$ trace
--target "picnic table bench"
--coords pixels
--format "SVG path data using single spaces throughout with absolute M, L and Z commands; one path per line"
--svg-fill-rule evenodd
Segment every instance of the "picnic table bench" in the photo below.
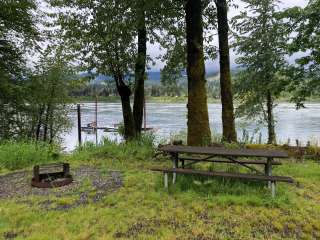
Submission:
M 288 154 L 284 151 L 263 149 L 231 149 L 223 147 L 202 147 L 170 145 L 160 146 L 158 150 L 164 153 L 170 154 L 173 162 L 173 168 L 171 169 L 154 168 L 150 170 L 164 172 L 164 177 L 165 187 L 168 188 L 168 173 L 173 173 L 173 184 L 175 183 L 177 174 L 187 174 L 209 176 L 215 176 L 227 178 L 243 179 L 247 180 L 266 181 L 271 189 L 272 196 L 275 197 L 275 186 L 276 182 L 284 182 L 293 183 L 293 178 L 282 176 L 272 176 L 272 165 L 281 165 L 281 162 L 275 161 L 274 159 L 288 158 Z M 228 172 L 206 171 L 187 168 L 194 164 L 200 163 L 202 162 L 225 163 L 236 164 L 247 168 L 256 173 L 257 174 L 232 173 Z M 253 166 L 251 165 L 264 165 L 264 172 L 261 171 Z M 247 159 L 252 157 L 259 158 L 265 158 L 262 160 Z M 246 158 L 245 160 L 238 158 Z

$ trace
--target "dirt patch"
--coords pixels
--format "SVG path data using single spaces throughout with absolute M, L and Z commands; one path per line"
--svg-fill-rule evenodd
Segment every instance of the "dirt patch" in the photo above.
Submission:
M 15 172 L 5 175 L 0 176 L 0 199 L 20 198 L 30 196 L 47 196 L 47 198 L 38 204 L 43 208 L 53 208 L 57 210 L 64 210 L 81 205 L 99 201 L 107 194 L 114 191 L 122 186 L 121 172 L 112 170 L 103 172 L 94 167 L 88 166 L 83 166 L 70 170 L 74 180 L 71 184 L 57 188 L 41 188 L 31 187 L 32 171 L 25 171 Z M 62 202 L 57 203 L 55 200 L 52 200 L 51 196 L 58 198 L 69 197 L 75 200 L 67 204 Z M 22 203 L 30 204 L 33 202 L 26 199 L 19 201 Z
M 123 232 L 119 231 L 115 233 L 113 237 L 116 238 L 135 239 L 141 234 L 152 235 L 156 234 L 156 229 L 160 227 L 160 226 L 164 226 L 174 231 L 184 229 L 187 231 L 188 227 L 189 226 L 172 218 L 166 219 L 157 219 L 153 218 L 155 219 L 140 219 L 136 222 L 131 225 L 129 225 L 127 230 Z

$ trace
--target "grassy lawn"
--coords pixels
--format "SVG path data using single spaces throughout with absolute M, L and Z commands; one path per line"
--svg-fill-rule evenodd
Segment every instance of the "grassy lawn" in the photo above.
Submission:
M 0 199 L 0 239 L 156 239 L 320 239 L 320 164 L 310 161 L 301 163 L 287 162 L 281 166 L 275 167 L 274 174 L 291 176 L 296 180 L 296 184 L 278 184 L 276 198 L 272 200 L 269 190 L 261 183 L 232 181 L 220 179 L 178 176 L 177 185 L 170 185 L 167 192 L 163 187 L 163 175 L 147 170 L 152 167 L 171 166 L 170 161 L 164 157 L 154 158 L 154 151 L 148 143 L 134 143 L 118 145 L 108 142 L 97 148 L 88 146 L 80 152 L 76 152 L 71 155 L 60 155 L 58 160 L 70 162 L 72 170 L 83 165 L 96 167 L 102 172 L 107 173 L 111 170 L 117 170 L 121 172 L 123 186 L 116 190 L 108 193 L 98 201 L 91 201 L 69 209 L 59 210 L 59 208 L 43 208 L 41 203 L 50 200 L 53 206 L 71 204 L 77 200 L 81 192 L 90 190 L 92 194 L 92 186 L 87 182 L 82 183 L 75 193 L 59 197 L 51 195 L 44 196 L 32 195 L 7 198 Z M 12 172 L 0 164 L 1 177 Z M 209 168 L 220 168 L 220 165 L 208 165 Z M 22 167 L 30 170 L 33 163 L 27 168 L 25 162 Z M 0 163 L 3 157 L 0 150 Z

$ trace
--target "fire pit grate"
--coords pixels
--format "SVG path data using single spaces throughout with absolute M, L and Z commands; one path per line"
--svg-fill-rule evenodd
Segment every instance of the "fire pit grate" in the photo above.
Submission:
M 61 187 L 69 184 L 72 183 L 73 179 L 70 173 L 70 165 L 67 163 L 52 163 L 54 164 L 38 165 L 34 166 L 33 171 L 33 177 L 31 183 L 32 187 L 45 188 L 52 188 Z

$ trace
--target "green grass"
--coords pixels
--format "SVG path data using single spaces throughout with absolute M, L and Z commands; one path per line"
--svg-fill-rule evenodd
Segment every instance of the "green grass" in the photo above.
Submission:
M 19 141 L 21 142 L 10 141 L 0 143 L 0 172 L 6 170 L 15 170 L 24 168 L 29 167 L 35 164 L 49 162 L 55 160 L 59 157 L 58 150 L 55 146 L 39 142 L 40 143 L 27 142 Z
M 271 199 L 269 190 L 264 184 L 251 182 L 235 181 L 211 178 L 179 176 L 175 185 L 169 184 L 169 190 L 163 189 L 163 175 L 147 170 L 152 167 L 171 166 L 171 162 L 165 157 L 154 158 L 154 151 L 149 140 L 118 145 L 107 140 L 98 147 L 87 145 L 81 150 L 69 155 L 60 156 L 65 161 L 70 162 L 72 168 L 85 164 L 96 166 L 106 172 L 110 169 L 121 170 L 124 180 L 124 186 L 118 190 L 105 196 L 102 201 L 64 211 L 47 210 L 39 209 L 37 203 L 45 200 L 49 197 L 40 197 L 30 196 L 23 199 L 16 199 L 0 200 L 0 239 L 7 233 L 17 233 L 16 239 L 167 239 L 320 239 L 320 164 L 313 162 L 296 163 L 288 162 L 274 169 L 274 174 L 288 175 L 294 178 L 299 182 L 298 186 L 281 183 L 277 184 L 277 194 L 275 199 Z M 59 199 L 58 204 L 75 200 L 67 196 Z M 209 168 L 223 168 L 218 165 L 208 165 Z M 23 202 L 23 200 L 33 201 L 32 205 Z M 82 188 L 90 188 L 87 184 L 83 184 Z

